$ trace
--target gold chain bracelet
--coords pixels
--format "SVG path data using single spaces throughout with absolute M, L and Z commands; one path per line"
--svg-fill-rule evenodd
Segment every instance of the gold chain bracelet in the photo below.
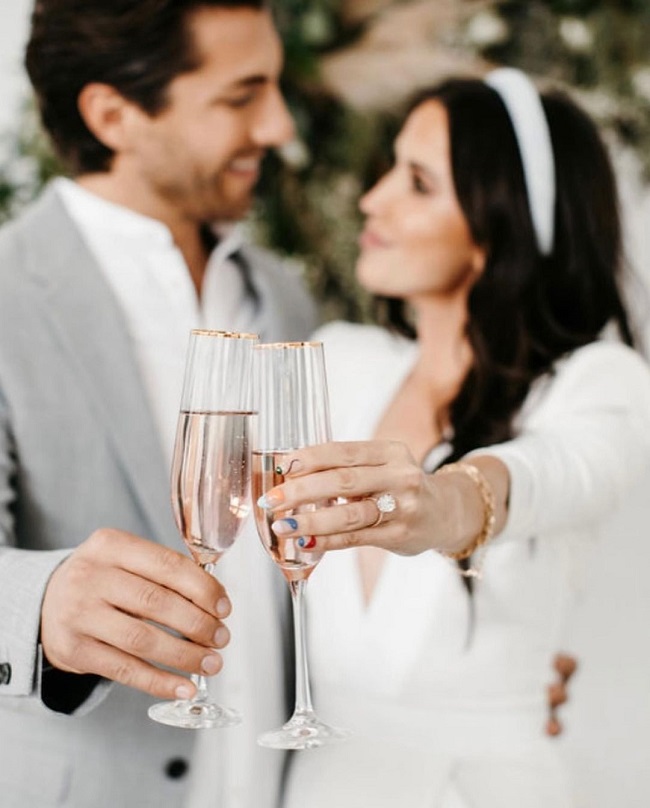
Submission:
M 462 550 L 454 552 L 442 552 L 447 557 L 457 561 L 467 559 L 480 548 L 488 543 L 494 534 L 496 519 L 496 498 L 491 486 L 482 472 L 475 466 L 463 461 L 446 465 L 437 470 L 434 475 L 446 475 L 456 473 L 464 474 L 472 480 L 478 489 L 483 505 L 483 521 L 480 531 L 472 542 Z

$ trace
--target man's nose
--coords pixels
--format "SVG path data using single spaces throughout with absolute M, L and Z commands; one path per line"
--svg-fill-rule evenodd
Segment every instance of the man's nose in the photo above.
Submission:
M 252 135 L 254 142 L 261 147 L 279 147 L 291 141 L 295 136 L 295 127 L 294 122 L 279 88 L 273 87 L 270 91 L 268 98 L 253 128 Z

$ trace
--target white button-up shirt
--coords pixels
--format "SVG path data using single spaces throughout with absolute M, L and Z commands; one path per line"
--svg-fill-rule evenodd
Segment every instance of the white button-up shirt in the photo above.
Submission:
M 168 228 L 161 222 L 105 200 L 67 179 L 57 178 L 55 187 L 119 302 L 133 344 L 134 352 L 168 464 L 170 465 L 179 406 L 189 331 L 194 328 L 211 328 L 225 330 L 254 331 L 254 303 L 247 291 L 240 269 L 231 258 L 242 242 L 241 226 L 231 227 L 210 255 L 199 301 L 185 261 Z
M 59 178 L 54 185 L 116 297 L 122 310 L 169 469 L 171 462 L 189 332 L 193 327 L 255 332 L 256 301 L 250 295 L 242 272 L 231 257 L 243 242 L 241 225 L 227 230 L 210 256 L 199 300 L 182 255 L 165 224 L 100 198 L 70 180 Z M 245 720 L 241 726 L 219 733 L 198 734 L 187 799 L 188 808 L 214 805 L 223 808 L 270 808 L 275 802 L 283 755 L 256 745 L 255 734 L 280 722 L 278 680 L 282 667 L 280 626 L 274 580 L 278 573 L 264 553 L 250 518 L 235 546 L 219 564 L 219 576 L 236 606 L 228 622 L 233 637 L 224 654 L 226 663 L 223 671 L 209 683 L 219 700 L 243 709 Z M 255 673 L 262 664 L 269 674 L 268 692 L 260 695 Z

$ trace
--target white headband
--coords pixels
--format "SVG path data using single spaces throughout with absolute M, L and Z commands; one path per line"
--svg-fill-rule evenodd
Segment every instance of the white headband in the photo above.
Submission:
M 523 167 L 530 210 L 539 251 L 546 256 L 552 252 L 554 240 L 555 188 L 555 170 L 552 144 L 546 116 L 538 93 L 534 85 L 524 73 L 514 68 L 499 68 L 489 73 L 485 79 L 486 83 L 497 91 L 506 107 L 516 135 Z

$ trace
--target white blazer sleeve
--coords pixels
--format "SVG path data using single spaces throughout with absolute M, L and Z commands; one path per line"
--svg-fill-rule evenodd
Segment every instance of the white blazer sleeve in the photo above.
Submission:
M 507 521 L 497 540 L 523 539 L 536 534 L 588 525 L 609 514 L 623 502 L 629 489 L 642 472 L 650 467 L 650 368 L 636 352 L 619 343 L 599 342 L 580 349 L 559 365 L 556 373 L 543 389 L 532 394 L 534 401 L 532 408 L 523 407 L 521 433 L 512 441 L 479 450 L 471 454 L 487 454 L 500 458 L 508 467 L 510 474 L 510 495 Z

